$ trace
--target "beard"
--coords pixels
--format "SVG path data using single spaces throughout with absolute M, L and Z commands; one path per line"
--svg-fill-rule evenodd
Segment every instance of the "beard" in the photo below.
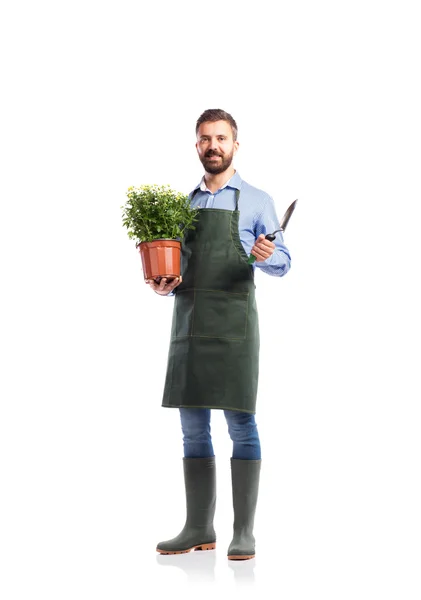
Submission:
M 233 160 L 234 150 L 228 155 L 221 155 L 217 153 L 211 152 L 207 153 L 204 157 L 199 157 L 206 172 L 214 175 L 222 173 L 230 167 Z M 209 160 L 214 156 L 219 156 L 220 160 L 215 161 Z

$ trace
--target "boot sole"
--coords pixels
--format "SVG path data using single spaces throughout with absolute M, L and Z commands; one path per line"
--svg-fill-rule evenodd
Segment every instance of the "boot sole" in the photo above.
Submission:
M 155 548 L 157 549 L 155 550 L 161 554 L 167 555 L 180 554 L 187 553 L 193 550 L 196 551 L 208 550 L 212 550 L 216 548 L 216 543 L 208 543 L 206 544 L 201 544 L 193 546 L 185 550 L 163 550 L 159 548 Z
M 228 560 L 246 560 L 250 559 L 255 558 L 255 554 L 250 554 L 252 555 L 228 555 Z

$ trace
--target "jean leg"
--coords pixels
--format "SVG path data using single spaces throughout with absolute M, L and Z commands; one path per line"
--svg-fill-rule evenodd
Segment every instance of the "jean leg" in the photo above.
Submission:
M 210 419 L 211 413 L 210 409 L 200 408 L 179 408 L 183 437 L 184 458 L 209 458 L 214 456 L 214 452 L 210 432 Z
M 261 460 L 261 450 L 260 441 L 254 414 L 236 411 L 224 410 L 224 414 L 227 422 L 230 436 L 233 443 L 233 451 L 232 458 L 243 460 Z

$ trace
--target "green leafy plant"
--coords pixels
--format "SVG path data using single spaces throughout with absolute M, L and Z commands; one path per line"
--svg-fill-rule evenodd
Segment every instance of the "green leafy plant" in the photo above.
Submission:
M 123 225 L 127 228 L 129 238 L 136 240 L 136 244 L 152 241 L 158 239 L 181 239 L 187 229 L 195 229 L 193 224 L 197 217 L 197 209 L 191 207 L 189 197 L 171 189 L 169 185 L 152 185 L 130 186 L 126 193 L 128 199 L 125 205 L 121 207 L 123 214 Z

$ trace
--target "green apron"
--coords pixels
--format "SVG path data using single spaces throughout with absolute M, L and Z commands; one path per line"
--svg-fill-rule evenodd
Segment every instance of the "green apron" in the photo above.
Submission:
M 259 331 L 253 267 L 247 264 L 248 257 L 244 250 L 239 237 L 239 213 L 238 208 L 239 192 L 237 189 L 235 211 L 220 209 L 199 209 L 195 229 L 187 232 L 182 243 L 181 264 L 182 283 L 175 289 L 175 296 L 170 344 L 162 407 L 192 407 L 235 410 L 255 414 L 258 383 L 259 359 Z

